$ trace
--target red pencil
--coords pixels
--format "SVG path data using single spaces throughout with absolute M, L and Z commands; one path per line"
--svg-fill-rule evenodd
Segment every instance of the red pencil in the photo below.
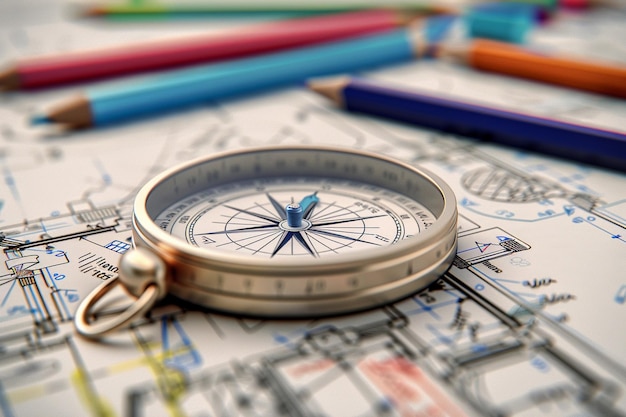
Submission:
M 122 75 L 253 55 L 284 49 L 342 39 L 388 30 L 406 25 L 419 18 L 420 14 L 387 9 L 352 12 L 287 20 L 251 26 L 245 29 L 222 34 L 190 38 L 185 40 L 137 45 L 115 49 L 76 53 L 55 57 L 42 57 L 23 61 L 12 67 L 0 72 L 0 90 L 32 89 L 68 83 Z

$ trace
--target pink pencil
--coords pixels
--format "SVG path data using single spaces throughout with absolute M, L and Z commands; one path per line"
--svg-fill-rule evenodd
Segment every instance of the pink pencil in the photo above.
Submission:
M 405 25 L 419 18 L 421 14 L 386 9 L 353 12 L 287 20 L 251 26 L 240 31 L 167 42 L 137 45 L 114 49 L 77 53 L 54 57 L 42 57 L 23 61 L 0 72 L 0 90 L 33 89 L 68 83 L 123 75 L 241 57 L 347 38 L 389 30 Z

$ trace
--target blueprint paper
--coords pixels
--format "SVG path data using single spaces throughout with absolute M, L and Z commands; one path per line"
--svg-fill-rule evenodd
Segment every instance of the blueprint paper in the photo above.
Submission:
M 27 116 L 84 89 L 79 85 L 38 92 L 3 95 L 0 99 L 0 405 L 3 416 L 480 416 L 626 416 L 626 175 L 339 111 L 302 87 L 216 103 L 180 113 L 105 129 L 53 135 L 26 125 Z M 459 204 L 459 252 L 449 272 L 428 288 L 398 303 L 359 314 L 305 321 L 260 320 L 223 315 L 177 303 L 164 303 L 133 327 L 97 343 L 76 336 L 71 319 L 78 304 L 98 284 L 117 275 L 119 256 L 130 248 L 130 214 L 134 194 L 148 179 L 170 166 L 217 151 L 273 144 L 339 144 L 403 159 L 437 173 L 453 187 Z M 422 61 L 364 73 L 372 78 L 536 114 L 626 132 L 625 101 L 481 73 L 442 62 Z M 62 11 L 65 3 L 12 2 L 1 3 L 0 62 L 34 55 L 200 33 L 208 23 L 110 24 L 68 20 Z M 566 14 L 532 34 L 534 46 L 626 62 L 624 15 L 601 10 L 583 15 Z M 210 29 L 224 29 L 223 21 Z

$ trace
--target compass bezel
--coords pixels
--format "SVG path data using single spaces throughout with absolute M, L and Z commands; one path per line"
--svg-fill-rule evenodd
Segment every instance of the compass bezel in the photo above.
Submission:
M 203 306 L 236 313 L 266 316 L 291 317 L 341 313 L 380 305 L 408 295 L 429 284 L 448 269 L 456 252 L 457 207 L 453 191 L 443 180 L 428 171 L 388 157 L 372 153 L 335 147 L 303 146 L 275 146 L 231 151 L 200 158 L 167 170 L 144 185 L 136 196 L 133 215 L 133 241 L 136 246 L 145 247 L 157 253 L 167 264 L 169 292 L 180 298 Z M 388 246 L 371 248 L 320 258 L 263 258 L 197 247 L 166 232 L 153 220 L 164 208 L 209 186 L 214 187 L 261 176 L 275 176 L 296 175 L 354 180 L 393 190 L 417 201 L 430 210 L 437 219 L 431 226 L 417 235 Z

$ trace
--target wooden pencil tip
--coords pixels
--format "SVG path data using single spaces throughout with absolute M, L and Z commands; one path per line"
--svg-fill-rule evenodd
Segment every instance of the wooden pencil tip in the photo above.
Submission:
M 401 6 L 394 9 L 396 13 L 397 24 L 400 26 L 409 26 L 414 24 L 423 22 L 426 19 L 433 16 L 446 15 L 460 15 L 461 11 L 455 8 L 442 6 L 431 6 L 415 7 L 411 8 L 410 6 L 404 7 Z
M 100 17 L 106 15 L 106 10 L 101 7 L 95 6 L 91 6 L 93 7 L 89 7 L 81 9 L 79 15 L 82 17 L 87 17 L 85 18 L 94 17 Z
M 15 90 L 19 88 L 20 84 L 19 76 L 15 70 L 16 69 L 8 68 L 4 70 L 0 70 L 0 91 L 8 91 Z
M 433 53 L 434 57 L 444 60 L 468 62 L 470 53 L 469 48 L 465 46 L 450 44 L 442 44 L 440 43 L 433 48 Z
M 307 85 L 310 90 L 327 98 L 337 105 L 342 106 L 343 104 L 343 90 L 350 82 L 350 77 L 344 76 L 346 77 L 334 77 L 330 79 L 327 78 L 323 79 L 314 79 L 307 81 Z
M 93 119 L 91 109 L 91 105 L 88 99 L 82 95 L 54 107 L 44 114 L 33 115 L 30 119 L 31 125 L 54 124 L 60 124 L 70 126 L 74 129 L 79 129 L 92 126 Z

